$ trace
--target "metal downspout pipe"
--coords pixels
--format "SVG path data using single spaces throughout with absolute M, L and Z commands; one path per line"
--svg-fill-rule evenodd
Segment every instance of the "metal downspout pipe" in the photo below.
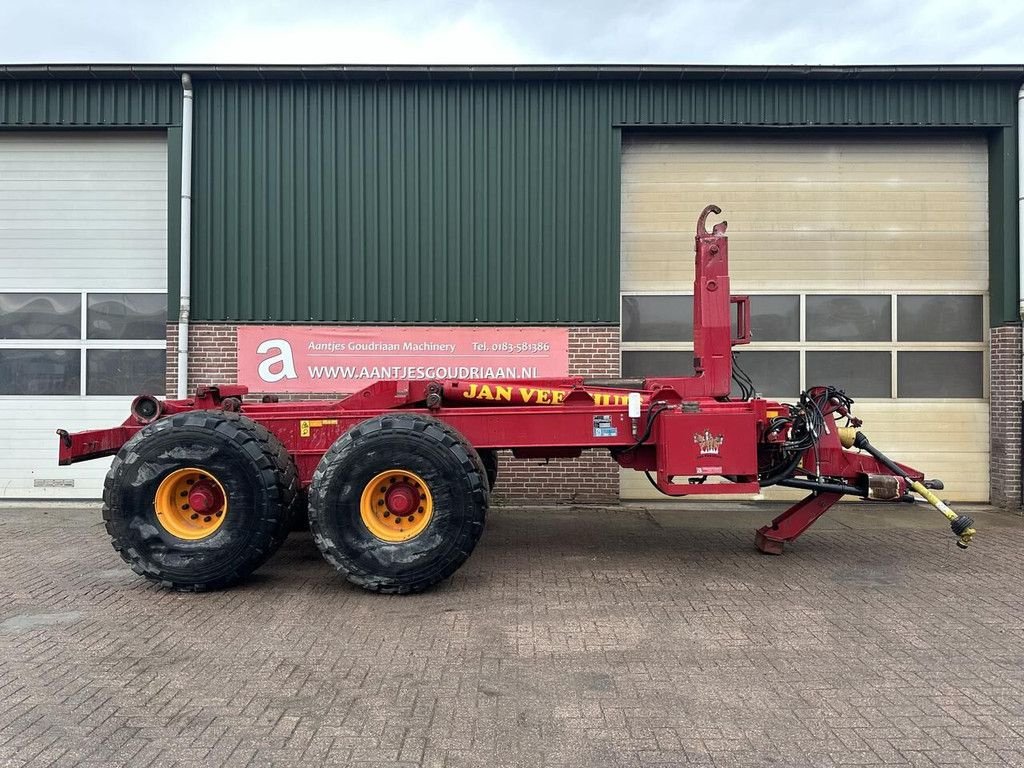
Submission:
M 179 260 L 179 291 L 180 297 L 178 323 L 177 375 L 176 398 L 181 399 L 187 398 L 189 359 L 189 332 L 191 269 L 191 200 L 192 178 L 192 136 L 193 90 L 190 75 L 186 73 L 181 78 L 183 93 L 182 116 L 181 177 Z

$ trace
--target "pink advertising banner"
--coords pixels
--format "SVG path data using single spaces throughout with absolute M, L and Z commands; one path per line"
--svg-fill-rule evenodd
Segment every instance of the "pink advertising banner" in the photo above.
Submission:
M 533 378 L 563 376 L 568 373 L 568 329 L 562 328 L 526 327 L 260 326 L 240 325 L 237 331 L 237 381 L 255 392 L 280 393 L 351 393 L 378 380 L 401 380 Z

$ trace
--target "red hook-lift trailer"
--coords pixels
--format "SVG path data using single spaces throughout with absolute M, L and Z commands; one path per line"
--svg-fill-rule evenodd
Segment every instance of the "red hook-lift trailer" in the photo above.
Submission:
M 643 472 L 666 495 L 752 494 L 771 484 L 806 490 L 808 495 L 755 533 L 757 548 L 778 555 L 844 495 L 883 500 L 911 500 L 916 493 L 948 518 L 959 546 L 966 547 L 975 533 L 972 519 L 954 512 L 932 492 L 943 484 L 886 457 L 866 439 L 844 391 L 831 386 L 812 386 L 792 404 L 762 400 L 733 360 L 732 347 L 750 342 L 749 298 L 730 294 L 726 221 L 705 230 L 707 215 L 722 212 L 711 204 L 697 222 L 693 315 L 695 376 L 602 381 L 574 377 L 527 380 L 380 381 L 339 400 L 247 403 L 243 385 L 203 386 L 187 400 L 161 400 L 145 394 L 134 400 L 130 415 L 120 427 L 75 433 L 59 430 L 61 464 L 115 455 L 105 482 L 103 515 L 115 548 L 137 573 L 169 587 L 190 590 L 224 587 L 244 578 L 274 553 L 299 516 L 307 515 L 313 538 L 326 559 L 353 583 L 372 591 L 399 593 L 418 592 L 450 576 L 469 556 L 480 537 L 497 469 L 495 451 L 510 450 L 517 458 L 573 457 L 588 449 L 607 450 L 621 466 Z M 742 396 L 730 396 L 734 379 Z

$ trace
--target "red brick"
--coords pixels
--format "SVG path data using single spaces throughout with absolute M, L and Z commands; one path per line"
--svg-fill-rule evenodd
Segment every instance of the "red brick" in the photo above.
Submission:
M 1021 509 L 1021 494 L 1022 384 L 1021 325 L 1008 325 L 991 329 L 990 372 L 990 503 L 1009 509 Z

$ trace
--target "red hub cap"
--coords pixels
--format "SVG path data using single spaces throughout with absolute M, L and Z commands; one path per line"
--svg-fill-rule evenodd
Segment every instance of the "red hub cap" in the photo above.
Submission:
M 190 507 L 197 513 L 201 515 L 214 513 L 223 507 L 224 499 L 219 487 L 214 483 L 204 480 L 198 480 L 189 491 L 188 499 Z
M 385 495 L 385 502 L 388 510 L 393 514 L 400 517 L 410 514 L 415 511 L 419 503 L 419 493 L 411 485 L 404 483 L 396 483 L 389 488 Z

